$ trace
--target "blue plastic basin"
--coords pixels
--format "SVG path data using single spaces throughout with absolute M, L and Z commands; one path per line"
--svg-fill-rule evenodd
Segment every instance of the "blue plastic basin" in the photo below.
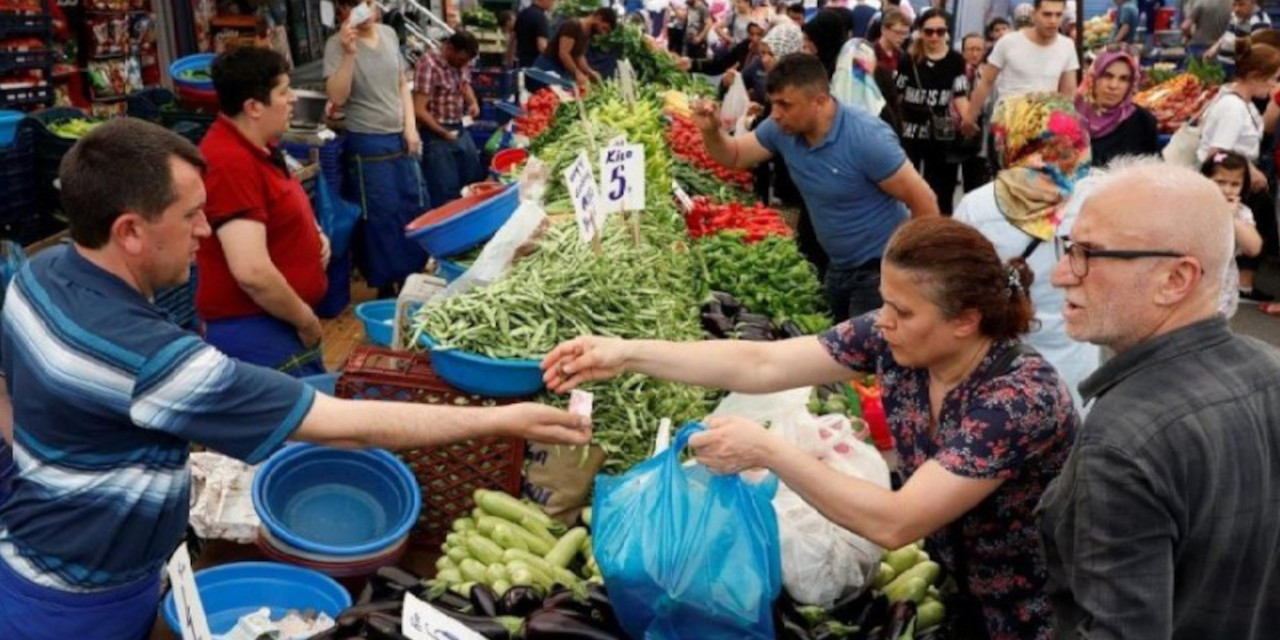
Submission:
M 507 221 L 519 205 L 518 184 L 512 184 L 503 188 L 496 194 L 468 208 L 458 212 L 438 222 L 421 226 L 412 223 L 406 229 L 406 237 L 418 243 L 433 257 L 440 258 L 461 254 L 489 240 Z
M 319 392 L 332 396 L 336 395 L 336 383 L 341 374 L 337 373 L 326 373 L 308 376 L 301 378 L 302 381 Z
M 518 397 L 536 394 L 544 388 L 540 360 L 508 359 L 496 359 L 465 351 L 437 349 L 433 340 L 424 334 L 419 341 L 431 350 L 431 365 L 436 374 L 452 386 L 472 394 L 497 398 Z
M 393 335 L 396 303 L 396 299 L 388 299 L 365 302 L 356 306 L 355 315 L 361 320 L 368 340 L 376 345 L 387 347 L 391 345 Z
M 448 282 L 452 282 L 463 275 L 467 271 L 468 267 L 455 262 L 444 259 L 437 259 L 437 264 L 436 275 L 442 278 Z
M 255 474 L 252 493 L 255 509 L 263 525 L 271 535 L 293 548 L 335 559 L 362 556 L 387 549 L 405 536 L 417 519 L 421 508 L 421 496 L 418 483 L 410 469 L 396 457 L 382 450 L 347 451 L 307 444 L 297 444 L 286 447 L 272 456 Z
M 172 62 L 169 69 L 172 80 L 176 84 L 200 91 L 215 91 L 212 80 L 189 80 L 181 78 L 181 72 L 189 70 L 202 70 L 208 72 L 215 57 L 213 53 L 203 53 L 182 57 Z
M 27 116 L 22 112 L 10 110 L 0 110 L 0 147 L 7 147 L 13 144 L 20 125 Z
M 290 610 L 323 612 L 334 618 L 342 611 L 351 606 L 352 600 L 345 588 L 331 578 L 313 570 L 273 562 L 245 562 L 225 565 L 195 572 L 195 581 L 211 631 L 215 634 L 224 634 L 230 631 L 242 617 L 264 607 L 270 608 L 272 619 L 282 618 Z M 175 600 L 171 592 L 165 596 L 163 611 L 165 621 L 175 634 L 180 634 Z

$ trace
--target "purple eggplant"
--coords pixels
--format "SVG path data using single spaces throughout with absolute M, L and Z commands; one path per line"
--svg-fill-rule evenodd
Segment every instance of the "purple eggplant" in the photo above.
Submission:
M 502 597 L 498 605 L 499 612 L 505 615 L 526 618 L 535 611 L 542 607 L 545 597 L 544 593 L 540 588 L 529 586 L 516 586 L 509 589 Z
M 532 615 L 527 621 L 525 627 L 525 640 L 627 640 L 628 636 L 618 628 L 568 611 L 553 609 L 544 609 Z
M 488 586 L 481 584 L 476 584 L 472 586 L 470 593 L 470 601 L 473 608 L 473 613 L 488 617 L 495 617 L 499 614 L 496 596 Z

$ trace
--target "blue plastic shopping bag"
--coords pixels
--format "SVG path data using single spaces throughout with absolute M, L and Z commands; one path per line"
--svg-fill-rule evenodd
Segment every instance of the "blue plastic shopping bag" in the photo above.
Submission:
M 630 637 L 640 640 L 774 639 L 772 606 L 782 587 L 778 527 L 772 501 L 778 482 L 772 475 L 755 485 L 735 475 L 715 475 L 702 465 L 681 466 L 680 455 L 692 435 L 704 428 L 692 422 L 683 426 L 671 448 L 618 477 L 598 476 L 595 482 L 593 549 L 620 624 Z
M 318 223 L 330 241 L 331 256 L 336 257 L 346 256 L 361 212 L 359 205 L 347 201 L 340 196 L 338 187 L 329 184 L 322 173 L 317 177 L 315 206 Z

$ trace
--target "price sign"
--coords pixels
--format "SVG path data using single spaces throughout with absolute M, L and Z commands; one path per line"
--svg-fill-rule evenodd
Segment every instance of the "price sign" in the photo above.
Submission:
M 628 60 L 624 59 L 618 62 L 617 69 L 621 84 L 621 88 L 624 99 L 629 105 L 634 105 L 636 101 L 635 74 L 631 64 Z
M 620 211 L 639 211 L 645 208 L 645 152 L 642 144 L 630 144 L 619 147 L 610 147 L 600 151 L 600 162 L 602 185 L 601 190 L 603 195 L 600 210 L 605 213 L 612 213 Z
M 174 598 L 183 640 L 212 640 L 212 636 L 196 585 L 187 546 L 184 542 L 172 556 L 166 567 Z
M 406 593 L 402 613 L 402 634 L 411 640 L 484 640 L 484 637 L 461 623 L 449 617 L 434 607 L 410 593 Z
M 674 197 L 681 208 L 686 212 L 691 211 L 693 204 L 691 198 L 678 182 L 673 179 L 672 184 Z
M 575 161 L 569 168 L 564 171 L 564 176 L 575 210 L 576 217 L 582 239 L 585 243 L 590 241 L 598 234 L 596 215 L 599 207 L 597 185 L 585 152 L 579 152 Z

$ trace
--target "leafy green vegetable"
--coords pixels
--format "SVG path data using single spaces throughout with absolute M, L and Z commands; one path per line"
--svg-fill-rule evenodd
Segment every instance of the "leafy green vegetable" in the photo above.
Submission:
M 800 254 L 793 239 L 778 237 L 769 237 L 753 244 L 746 244 L 740 239 L 741 233 L 723 232 L 702 238 L 695 245 L 696 253 L 702 257 L 702 290 L 705 297 L 711 291 L 721 291 L 731 294 L 754 312 L 770 315 L 777 324 L 791 319 L 807 334 L 816 333 L 830 326 L 831 320 L 826 314 L 828 309 L 814 268 Z
M 482 7 L 476 7 L 462 12 L 462 23 L 467 26 L 482 29 L 491 29 L 498 26 L 498 22 L 494 13 Z

